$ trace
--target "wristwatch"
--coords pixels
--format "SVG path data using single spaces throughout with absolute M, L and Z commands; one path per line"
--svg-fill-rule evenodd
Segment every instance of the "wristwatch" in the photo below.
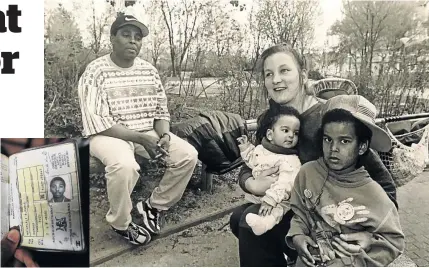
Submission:
M 160 140 L 161 139 L 166 136 L 170 137 L 169 138 L 169 141 L 171 141 L 171 137 L 169 133 L 164 133 L 160 136 Z

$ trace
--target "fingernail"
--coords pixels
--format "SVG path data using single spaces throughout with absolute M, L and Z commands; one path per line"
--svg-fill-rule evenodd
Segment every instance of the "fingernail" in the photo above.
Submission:
M 18 231 L 14 229 L 13 229 L 9 231 L 7 238 L 10 242 L 14 243 L 18 243 L 19 242 L 19 238 L 20 236 Z

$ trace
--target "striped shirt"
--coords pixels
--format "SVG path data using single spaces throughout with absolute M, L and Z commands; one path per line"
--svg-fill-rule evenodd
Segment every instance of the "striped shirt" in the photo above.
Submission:
M 111 59 L 109 54 L 96 59 L 89 64 L 79 81 L 78 88 L 79 101 L 82 113 L 83 131 L 83 136 L 85 137 L 99 133 L 110 128 L 116 124 L 121 124 L 130 130 L 141 131 L 153 130 L 154 119 L 162 119 L 170 121 L 170 115 L 167 106 L 167 98 L 158 73 L 155 67 L 140 58 L 136 58 L 132 67 L 128 68 L 122 68 L 116 65 Z

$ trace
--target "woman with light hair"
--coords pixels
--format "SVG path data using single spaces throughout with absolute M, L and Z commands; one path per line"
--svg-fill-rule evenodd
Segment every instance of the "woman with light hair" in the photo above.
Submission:
M 278 104 L 291 106 L 301 113 L 301 129 L 299 133 L 298 155 L 302 164 L 319 158 L 322 152 L 318 140 L 318 135 L 321 125 L 321 120 L 325 111 L 325 100 L 317 98 L 312 90 L 307 85 L 307 66 L 305 58 L 289 45 L 282 44 L 273 46 L 265 50 L 261 56 L 261 71 L 263 78 L 266 96 Z M 295 262 L 297 255 L 296 251 L 288 247 L 285 241 L 285 237 L 289 230 L 293 212 L 289 211 L 274 228 L 259 236 L 255 235 L 247 224 L 245 218 L 248 213 L 258 213 L 259 207 L 249 203 L 236 209 L 231 216 L 230 223 L 232 232 L 239 240 L 239 246 L 240 266 L 285 266 Z M 396 197 L 396 188 L 391 176 L 375 151 L 371 151 L 362 160 L 359 165 L 364 167 L 375 181 L 380 184 L 388 196 L 397 206 Z M 253 178 L 251 169 L 244 165 L 239 175 L 239 185 L 246 192 L 261 197 L 274 181 L 270 175 L 278 171 L 274 169 L 261 174 L 259 178 Z M 359 232 L 352 235 L 344 236 L 341 241 L 335 244 L 338 250 L 352 254 L 368 248 L 374 238 L 367 232 Z

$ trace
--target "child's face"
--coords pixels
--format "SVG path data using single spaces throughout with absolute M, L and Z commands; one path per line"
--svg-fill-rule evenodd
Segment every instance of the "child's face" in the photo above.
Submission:
M 65 186 L 63 182 L 58 180 L 57 180 L 55 181 L 54 181 L 50 188 L 51 192 L 55 198 L 58 198 L 63 196 L 65 191 Z
M 323 154 L 324 160 L 329 169 L 336 171 L 340 171 L 344 173 L 352 172 L 355 168 L 359 155 L 364 152 L 359 143 L 353 123 L 347 122 L 333 122 L 325 124 L 323 131 Z
M 295 116 L 283 115 L 277 120 L 272 129 L 267 130 L 267 139 L 273 144 L 286 148 L 291 148 L 295 147 L 298 141 L 299 130 L 300 126 L 300 121 Z

